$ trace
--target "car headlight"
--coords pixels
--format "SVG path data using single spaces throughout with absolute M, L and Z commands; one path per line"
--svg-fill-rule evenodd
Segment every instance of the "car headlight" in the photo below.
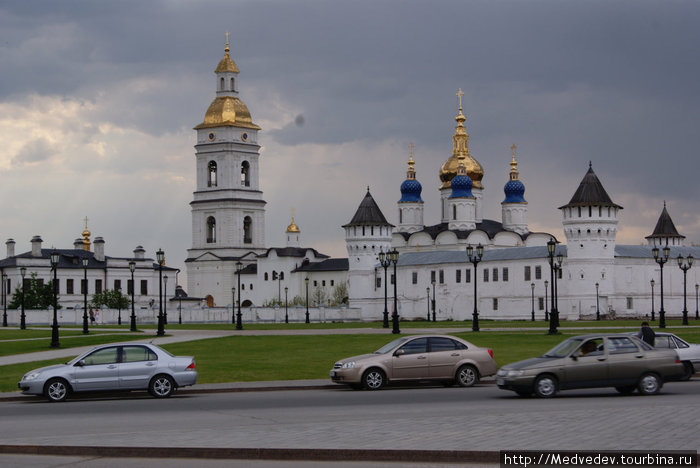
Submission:
M 350 369 L 355 367 L 355 361 L 348 361 L 350 362 L 343 363 L 342 368 L 345 369 Z
M 507 369 L 503 368 L 498 371 L 497 376 L 500 377 L 517 377 L 523 375 L 524 371 L 523 370 Z
M 21 379 L 24 381 L 34 380 L 39 377 L 39 375 L 42 373 L 38 372 L 30 372 L 30 373 L 23 375 L 25 376 Z

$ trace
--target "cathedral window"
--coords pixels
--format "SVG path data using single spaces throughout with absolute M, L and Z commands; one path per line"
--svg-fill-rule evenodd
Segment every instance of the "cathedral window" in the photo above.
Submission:
M 248 161 L 244 161 L 242 164 L 241 173 L 241 185 L 248 187 L 250 186 L 250 165 Z
M 578 207 L 578 216 L 580 219 L 581 215 L 581 207 Z
M 212 161 L 210 161 L 208 165 L 208 179 L 207 183 L 208 187 L 216 187 L 217 185 L 217 166 L 216 162 Z
M 243 228 L 244 226 L 244 244 L 248 244 L 252 243 L 252 220 L 250 216 L 246 216 L 244 219 Z
M 266 271 L 264 274 L 264 280 L 267 281 L 268 281 L 269 277 L 268 279 L 268 274 Z
M 279 280 L 284 280 L 284 272 L 280 272 L 279 275 Z
M 492 302 L 493 304 L 493 311 L 498 310 L 498 298 L 493 298 Z
M 502 281 L 506 282 L 509 280 L 508 277 L 509 272 L 507 267 L 504 267 L 502 270 Z
M 207 234 L 206 241 L 208 243 L 215 243 L 216 241 L 216 222 L 214 217 L 211 216 L 207 218 L 206 226 L 207 230 Z
M 220 80 L 220 91 L 224 91 L 224 84 L 225 82 L 223 76 Z
M 589 218 L 592 217 L 592 208 L 593 207 L 589 206 L 588 213 Z
M 439 282 L 440 284 L 444 284 L 444 270 L 439 270 Z
M 497 268 L 493 268 L 492 273 L 492 281 L 497 282 L 498 280 L 498 270 Z
M 455 273 L 455 282 L 457 283 L 461 283 L 461 270 L 459 269 L 457 269 Z
M 403 210 L 400 210 L 399 213 L 399 224 L 402 224 L 403 222 Z
M 141 295 L 148 295 L 148 281 L 146 280 L 141 280 L 140 285 L 140 289 Z
M 485 268 L 483 271 L 483 282 L 489 282 L 489 270 Z
M 524 281 L 531 281 L 531 267 L 529 266 L 525 266 L 524 269 Z
M 466 271 L 465 269 L 465 283 L 470 283 L 471 281 L 471 270 L 467 269 Z
M 457 209 L 456 205 L 453 205 L 453 220 L 456 220 L 457 218 Z
M 231 78 L 230 81 L 230 91 L 235 91 L 235 85 L 234 87 L 235 83 L 234 78 Z
M 414 284 L 414 285 L 418 283 L 418 272 L 414 272 L 416 271 L 412 272 L 412 284 Z
M 599 206 L 598 215 L 600 217 L 602 217 L 602 206 Z
M 540 311 L 543 310 L 544 310 L 544 298 L 542 297 L 538 297 L 538 307 Z
M 542 274 L 541 266 L 536 266 L 535 269 L 535 279 L 540 281 Z

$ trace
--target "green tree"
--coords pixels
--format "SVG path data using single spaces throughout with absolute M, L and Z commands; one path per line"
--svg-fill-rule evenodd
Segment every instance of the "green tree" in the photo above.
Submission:
M 37 279 L 37 273 L 31 273 L 30 278 L 25 280 L 26 284 L 24 294 L 24 305 L 25 309 L 46 309 L 53 304 L 53 288 L 52 290 L 53 280 L 45 285 L 42 279 Z M 20 284 L 15 290 L 9 303 L 7 308 L 17 309 L 21 308 L 22 302 L 22 285 Z M 62 308 L 59 303 L 58 308 Z
M 347 304 L 348 300 L 348 291 L 346 282 L 341 282 L 333 289 L 332 296 L 332 304 L 336 306 L 344 303 Z
M 105 290 L 101 292 L 93 294 L 90 304 L 91 307 L 98 308 L 104 305 L 108 308 L 113 309 L 126 309 L 130 304 L 130 302 L 126 295 L 123 295 L 120 290 Z

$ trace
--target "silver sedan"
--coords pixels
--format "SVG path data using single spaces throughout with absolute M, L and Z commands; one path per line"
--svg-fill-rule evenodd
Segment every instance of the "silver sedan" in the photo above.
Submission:
M 195 384 L 198 376 L 193 357 L 174 356 L 156 345 L 143 343 L 129 343 L 102 345 L 82 354 L 65 364 L 55 365 L 33 370 L 24 375 L 18 385 L 23 394 L 44 395 L 50 402 L 64 401 L 71 392 L 148 390 L 155 398 L 169 397 L 176 388 Z

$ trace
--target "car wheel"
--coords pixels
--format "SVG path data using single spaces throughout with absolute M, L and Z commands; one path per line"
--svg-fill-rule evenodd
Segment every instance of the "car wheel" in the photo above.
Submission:
M 614 388 L 621 394 L 624 395 L 628 395 L 634 392 L 637 386 L 633 385 L 628 385 L 630 386 L 619 386 Z
M 386 377 L 383 371 L 379 369 L 373 368 L 375 369 L 370 369 L 365 372 L 362 379 L 364 387 L 369 390 L 378 390 L 384 387 L 386 381 Z
M 651 395 L 659 393 L 662 386 L 662 383 L 658 375 L 651 373 L 647 373 L 642 376 L 639 382 L 638 387 L 639 393 L 643 395 Z
M 470 387 L 479 381 L 478 372 L 474 366 L 470 365 L 462 365 L 458 370 L 456 376 L 456 380 L 458 384 L 462 387 Z
M 556 378 L 554 376 L 545 374 L 541 376 L 536 379 L 534 386 L 534 392 L 537 397 L 542 398 L 547 398 L 552 397 L 556 394 L 558 390 L 558 386 Z
M 51 402 L 57 402 L 64 401 L 67 397 L 69 390 L 68 383 L 64 380 L 59 378 L 55 378 L 48 380 L 44 387 L 44 394 L 47 399 Z
M 154 397 L 159 398 L 163 398 L 170 397 L 174 391 L 175 387 L 173 379 L 169 376 L 164 374 L 155 376 L 151 381 L 149 385 L 149 391 Z
M 693 375 L 695 371 L 693 366 L 690 362 L 684 361 L 683 364 L 684 368 L 682 376 L 679 380 L 685 381 L 690 380 L 690 379 Z

